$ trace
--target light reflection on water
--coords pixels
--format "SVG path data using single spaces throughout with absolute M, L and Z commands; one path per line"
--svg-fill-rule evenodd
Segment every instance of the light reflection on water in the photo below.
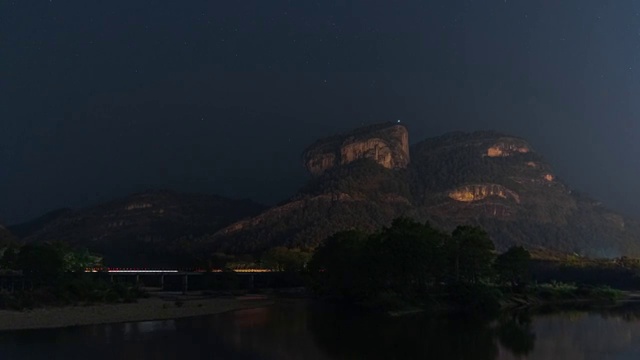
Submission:
M 124 323 L 124 336 L 126 340 L 131 340 L 136 339 L 137 336 L 143 335 L 148 333 L 169 332 L 176 331 L 175 320 L 163 320 L 161 321 L 147 321 L 132 323 Z M 120 330 L 119 326 L 107 325 L 106 327 L 110 333 L 114 331 L 119 332 Z
M 532 360 L 559 359 L 594 359 L 640 359 L 640 321 L 637 317 L 622 313 L 617 315 L 582 312 L 578 313 L 553 314 L 535 317 L 532 326 L 532 330 L 536 335 L 535 348 L 526 359 Z M 508 352 L 500 358 L 505 360 L 518 359 Z
M 488 321 L 435 317 L 427 315 L 395 318 L 359 314 L 349 309 L 315 305 L 304 301 L 284 301 L 272 307 L 245 310 L 210 316 L 173 320 L 101 325 L 62 329 L 8 332 L 0 333 L 0 359 L 74 359 L 78 358 L 103 359 L 324 359 L 494 359 L 504 360 L 527 359 L 640 359 L 640 308 L 633 307 L 597 312 L 571 312 L 542 314 L 531 317 L 526 314 L 510 314 Z

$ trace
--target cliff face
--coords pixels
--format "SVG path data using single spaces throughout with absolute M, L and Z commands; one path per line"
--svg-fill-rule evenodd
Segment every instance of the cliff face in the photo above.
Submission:
M 401 168 L 406 168 L 409 163 L 409 150 L 408 131 L 403 125 L 389 123 L 358 129 L 346 134 L 339 135 L 320 140 L 308 148 L 303 155 L 303 161 L 306 168 L 312 175 L 317 176 L 334 167 L 348 164 L 361 159 L 370 159 L 388 169 Z
M 524 140 L 520 139 L 512 138 L 508 137 L 504 137 L 496 140 L 496 142 L 490 146 L 487 150 L 487 156 L 492 157 L 506 157 L 515 155 L 520 154 L 525 154 L 531 151 L 530 147 Z
M 481 201 L 493 197 L 514 201 L 516 203 L 520 203 L 519 195 L 513 191 L 508 189 L 501 185 L 495 184 L 475 184 L 471 185 L 467 185 L 459 187 L 449 192 L 448 196 L 452 199 L 462 202 L 472 202 Z

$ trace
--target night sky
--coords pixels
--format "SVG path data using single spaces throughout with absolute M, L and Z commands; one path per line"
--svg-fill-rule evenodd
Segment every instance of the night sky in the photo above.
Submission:
M 146 189 L 159 188 L 212 193 L 273 204 L 293 194 L 308 178 L 301 164 L 301 152 L 312 140 L 364 124 L 401 119 L 409 128 L 412 142 L 451 131 L 492 129 L 525 137 L 551 162 L 559 176 L 575 189 L 591 194 L 613 208 L 640 217 L 640 127 L 640 1 L 615 0 L 510 0 L 442 1 L 408 0 L 311 1 L 251 0 L 235 1 L 43 0 L 0 0 L 0 221 L 9 224 L 27 220 L 55 208 L 86 206 Z

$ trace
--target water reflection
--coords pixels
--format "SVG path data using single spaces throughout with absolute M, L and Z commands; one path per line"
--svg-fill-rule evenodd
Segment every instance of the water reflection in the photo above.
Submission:
M 393 318 L 363 314 L 355 310 L 297 301 L 286 301 L 272 307 L 246 310 L 212 316 L 176 320 L 104 325 L 51 330 L 25 331 L 0 333 L 0 359 L 62 359 L 77 358 L 106 359 L 379 359 L 498 359 L 502 360 L 523 359 L 640 359 L 640 307 L 624 307 L 596 312 L 572 311 L 544 311 L 533 316 L 526 313 L 513 313 L 489 320 L 424 315 Z
M 375 316 L 365 317 L 338 311 L 311 311 L 310 328 L 318 344 L 331 358 L 342 359 L 397 359 L 420 358 L 457 359 L 497 359 L 500 352 L 500 347 L 510 350 L 513 354 L 526 355 L 532 351 L 534 346 L 535 336 L 531 328 L 531 319 L 525 314 L 508 315 L 491 321 L 460 317 L 456 318 L 426 315 L 403 318 L 390 318 Z
M 110 333 L 116 332 L 116 333 L 120 332 L 120 327 L 124 325 L 124 336 L 126 340 L 135 339 L 148 333 L 170 332 L 175 331 L 176 328 L 174 320 L 168 320 L 166 321 L 148 321 L 133 323 L 129 323 L 114 325 L 107 325 L 106 327 Z

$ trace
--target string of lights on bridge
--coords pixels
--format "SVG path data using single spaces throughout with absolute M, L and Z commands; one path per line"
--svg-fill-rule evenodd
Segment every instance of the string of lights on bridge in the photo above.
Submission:
M 165 273 L 175 273 L 194 272 L 198 273 L 213 272 L 223 272 L 223 270 L 217 269 L 207 270 L 203 269 L 189 270 L 167 269 L 151 269 L 143 268 L 145 269 L 135 268 L 87 268 L 84 272 L 98 273 L 96 272 L 116 273 L 132 273 L 137 274 L 152 273 L 156 273 L 160 274 Z M 259 273 L 272 272 L 272 270 L 264 269 L 233 269 L 234 272 L 241 273 Z

